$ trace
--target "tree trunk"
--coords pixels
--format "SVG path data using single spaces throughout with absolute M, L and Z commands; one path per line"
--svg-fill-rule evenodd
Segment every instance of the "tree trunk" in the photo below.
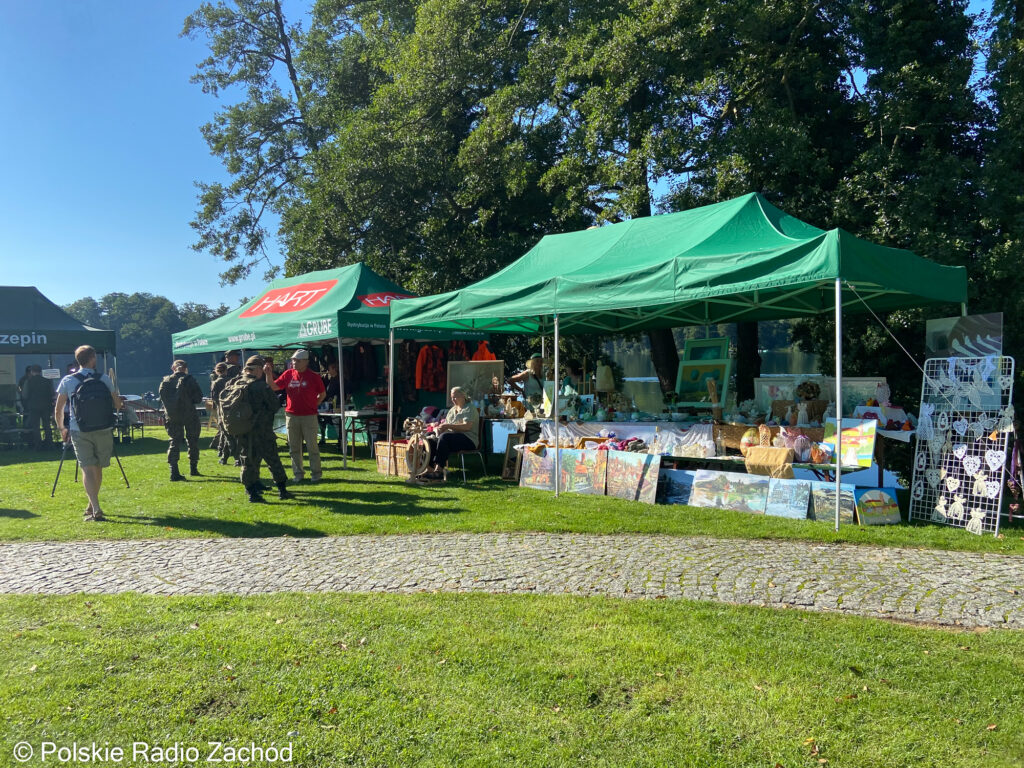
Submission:
M 652 361 L 656 370 L 662 392 L 668 392 L 675 391 L 679 360 L 678 353 L 672 329 L 652 329 L 647 333 L 650 344 Z
M 760 376 L 762 361 L 758 351 L 758 325 L 756 321 L 737 322 L 736 402 L 754 398 L 754 378 Z

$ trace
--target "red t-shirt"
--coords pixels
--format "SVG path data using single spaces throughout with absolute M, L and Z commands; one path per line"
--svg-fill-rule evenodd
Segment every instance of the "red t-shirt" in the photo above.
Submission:
M 285 389 L 287 397 L 286 412 L 295 415 L 315 415 L 317 411 L 317 398 L 320 393 L 325 391 L 324 385 L 319 375 L 308 368 L 301 373 L 294 369 L 289 369 L 283 372 L 275 381 L 277 387 Z

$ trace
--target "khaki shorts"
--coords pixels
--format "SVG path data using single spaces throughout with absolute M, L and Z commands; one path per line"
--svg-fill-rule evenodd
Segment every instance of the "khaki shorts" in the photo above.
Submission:
M 109 466 L 113 448 L 113 439 L 112 430 L 104 429 L 90 432 L 70 431 L 70 435 L 77 459 L 82 467 L 93 466 L 104 468 Z

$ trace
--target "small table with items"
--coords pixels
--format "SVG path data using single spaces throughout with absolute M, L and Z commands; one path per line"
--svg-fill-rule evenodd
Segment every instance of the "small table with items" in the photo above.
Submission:
M 344 454 L 351 446 L 351 457 L 355 459 L 355 435 L 360 434 L 365 434 L 372 458 L 374 450 L 373 445 L 375 437 L 385 432 L 387 427 L 387 413 L 373 409 L 359 409 L 354 410 L 318 412 L 318 422 L 333 424 L 338 430 L 337 444 L 340 451 Z

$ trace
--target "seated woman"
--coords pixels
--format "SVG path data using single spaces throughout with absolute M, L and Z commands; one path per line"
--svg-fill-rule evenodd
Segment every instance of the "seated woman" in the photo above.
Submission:
M 469 401 L 468 394 L 460 387 L 453 387 L 450 394 L 452 405 L 445 417 L 445 421 L 437 426 L 432 437 L 427 438 L 432 444 L 432 465 L 419 477 L 431 480 L 443 480 L 448 458 L 452 453 L 465 450 L 477 450 L 479 435 L 479 412 Z
M 527 404 L 532 402 L 531 398 L 543 396 L 543 359 L 540 353 L 534 353 L 529 360 L 525 370 L 508 378 L 508 380 L 515 388 L 520 390 Z

